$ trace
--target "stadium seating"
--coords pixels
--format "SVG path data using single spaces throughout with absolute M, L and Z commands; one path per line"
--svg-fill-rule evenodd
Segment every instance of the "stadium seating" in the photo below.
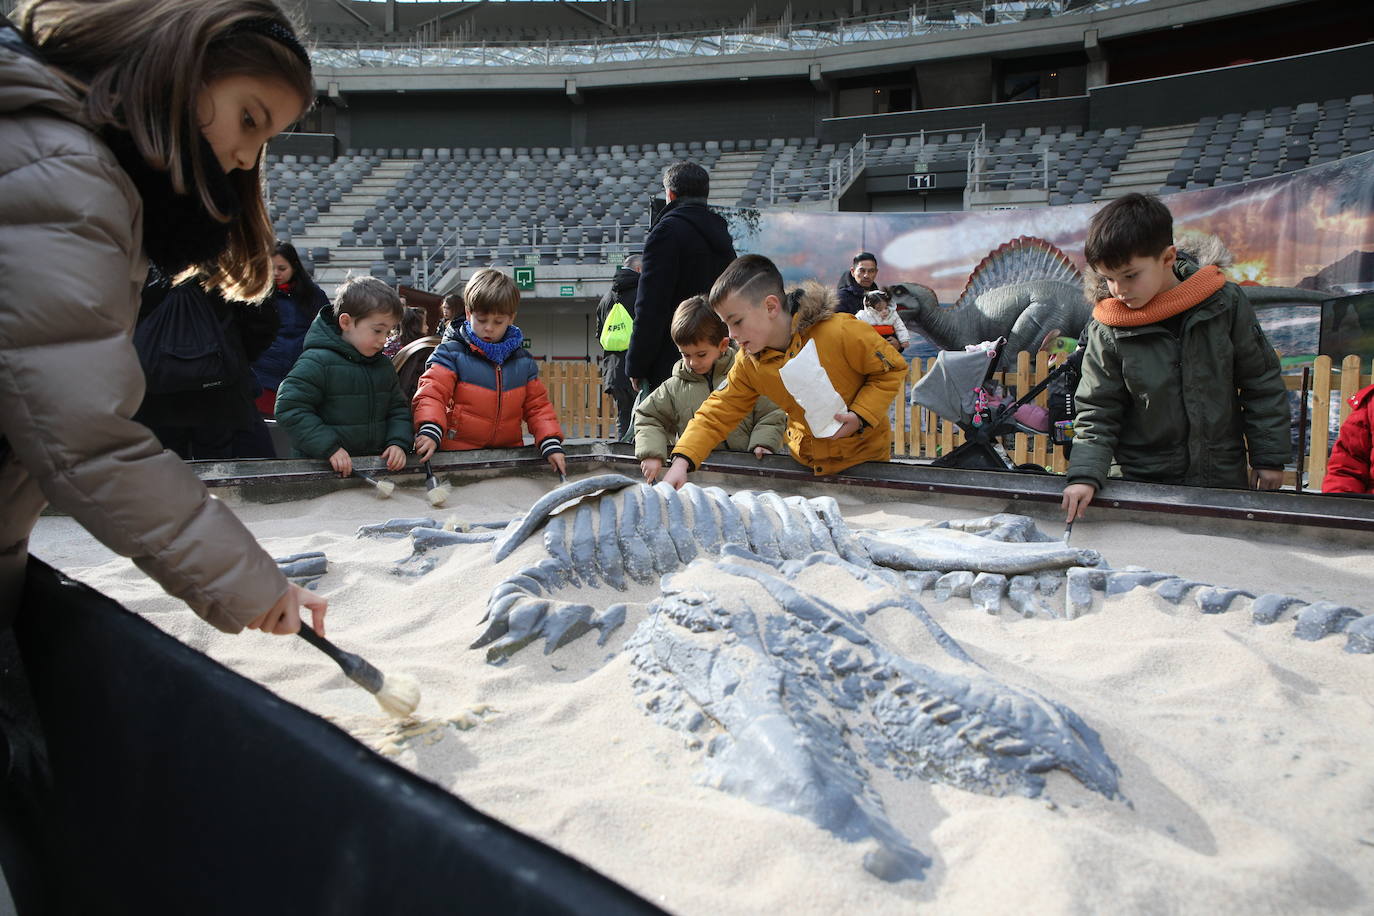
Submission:
M 728 207 L 831 206 L 830 163 L 850 155 L 850 146 L 797 137 L 654 143 L 590 147 L 354 149 L 330 163 L 305 156 L 268 156 L 268 209 L 279 237 L 294 241 L 306 262 L 353 266 L 394 282 L 454 265 L 610 264 L 644 245 L 650 198 L 660 193 L 663 168 L 676 159 L 696 160 L 712 173 L 712 204 Z M 1077 125 L 1016 128 L 983 136 L 981 189 L 991 190 L 1043 189 L 1048 204 L 1089 203 L 1134 189 L 1165 192 L 1264 177 L 1374 149 L 1374 95 L 1208 117 L 1180 128 L 1083 130 Z M 967 156 L 977 132 L 935 131 L 923 135 L 873 140 L 862 157 L 866 164 L 924 163 Z M 1131 167 L 1131 161 L 1152 143 L 1160 172 Z

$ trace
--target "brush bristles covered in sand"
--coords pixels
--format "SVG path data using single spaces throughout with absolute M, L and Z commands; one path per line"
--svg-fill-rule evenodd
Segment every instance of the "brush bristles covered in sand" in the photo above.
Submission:
M 450 491 L 448 486 L 441 484 L 427 491 L 427 497 L 430 504 L 435 507 L 440 507 L 446 504 Z
M 417 707 L 420 699 L 420 688 L 417 680 L 408 674 L 384 675 L 382 687 L 374 695 L 381 708 L 390 715 L 399 718 L 406 718 L 412 715 Z
M 384 499 L 390 498 L 396 487 L 395 483 L 389 480 L 378 480 L 374 481 L 378 497 Z

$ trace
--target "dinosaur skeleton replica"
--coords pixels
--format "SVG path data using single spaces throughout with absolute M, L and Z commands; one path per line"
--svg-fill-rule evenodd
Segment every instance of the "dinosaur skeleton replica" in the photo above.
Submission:
M 434 566 L 436 548 L 489 542 L 499 564 L 542 528 L 545 557 L 512 572 L 490 593 L 484 630 L 474 643 L 495 664 L 541 639 L 546 655 L 595 630 L 601 645 L 642 606 L 623 601 L 601 608 L 559 598 L 560 592 L 603 585 L 615 591 L 660 583 L 622 650 L 632 654 L 635 689 L 650 716 L 683 733 L 687 746 L 704 754 L 702 782 L 772 808 L 800 815 L 844 840 L 872 842 L 864 867 L 886 881 L 921 878 L 932 862 L 891 823 L 869 776 L 873 767 L 985 794 L 1038 796 L 1046 789 L 1046 774 L 1058 770 L 1108 799 L 1123 800 L 1118 771 L 1095 731 L 1067 706 L 989 674 L 929 615 L 920 598 L 967 597 L 975 607 L 997 614 L 1005 604 L 1026 617 L 1072 619 L 1093 609 L 1095 600 L 1146 586 L 1176 605 L 1190 600 L 1203 613 L 1221 613 L 1245 599 L 1257 624 L 1295 618 L 1295 637 L 1312 640 L 1343 631 L 1348 652 L 1374 653 L 1374 616 L 1328 603 L 1217 587 L 1137 567 L 1112 570 L 1096 552 L 1049 539 L 1027 517 L 1007 515 L 880 532 L 850 530 L 834 500 L 715 488 L 651 486 L 611 473 L 561 485 L 500 531 L 445 531 L 434 518 L 399 519 L 360 529 L 359 536 L 411 538 L 415 553 L 396 567 L 398 575 L 422 575 Z M 867 624 L 877 614 L 907 617 L 924 644 L 915 658 L 893 651 Z M 292 557 L 308 573 L 318 572 L 318 559 Z

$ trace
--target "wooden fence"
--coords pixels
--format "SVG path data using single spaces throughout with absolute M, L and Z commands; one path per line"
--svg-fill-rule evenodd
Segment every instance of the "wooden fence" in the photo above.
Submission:
M 1374 380 L 1374 364 L 1361 365 L 1361 357 L 1350 355 L 1337 366 L 1329 356 L 1318 356 L 1311 365 L 1308 422 L 1311 444 L 1306 459 L 1306 488 L 1319 490 L 1333 441 L 1326 418 L 1335 415 L 1342 424 L 1350 412 L 1349 397 Z M 543 362 L 540 372 L 567 438 L 614 439 L 616 423 L 614 402 L 600 390 L 600 373 L 594 362 Z M 934 359 L 910 361 L 906 383 L 894 417 L 893 457 L 929 459 L 947 453 L 965 440 L 956 424 L 922 407 L 909 405 L 908 391 L 934 364 Z M 1052 447 L 1048 436 L 1015 435 L 1009 454 L 1014 463 L 1035 463 L 1061 474 L 1067 466 L 1060 450 Z M 1048 355 L 1021 352 L 1015 369 L 996 376 L 1004 385 L 1018 391 L 1026 391 L 1049 374 Z M 1299 391 L 1302 383 L 1300 374 L 1284 375 L 1288 390 Z M 1285 486 L 1295 484 L 1295 472 L 1288 471 Z M 1046 395 L 1042 393 L 1034 402 L 1046 407 Z

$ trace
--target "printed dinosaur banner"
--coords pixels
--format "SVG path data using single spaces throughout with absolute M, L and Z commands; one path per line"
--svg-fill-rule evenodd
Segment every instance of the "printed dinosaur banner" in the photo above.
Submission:
M 1256 304 L 1267 333 L 1280 352 L 1291 359 L 1317 353 L 1322 301 L 1374 289 L 1374 152 L 1279 176 L 1166 196 L 1178 236 L 1215 236 L 1233 254 L 1228 276 L 1239 283 L 1306 290 L 1285 300 L 1277 291 Z M 766 254 L 777 262 L 789 284 L 812 276 L 832 285 L 849 266 L 851 255 L 865 249 L 878 255 L 880 285 L 909 282 L 930 287 L 943 305 L 955 304 L 977 265 L 996 249 L 1023 235 L 1042 239 L 1062 250 L 1077 267 L 1083 268 L 1083 242 L 1090 217 L 1101 203 L 1011 210 L 900 214 L 878 213 L 761 212 L 735 215 L 736 249 Z

